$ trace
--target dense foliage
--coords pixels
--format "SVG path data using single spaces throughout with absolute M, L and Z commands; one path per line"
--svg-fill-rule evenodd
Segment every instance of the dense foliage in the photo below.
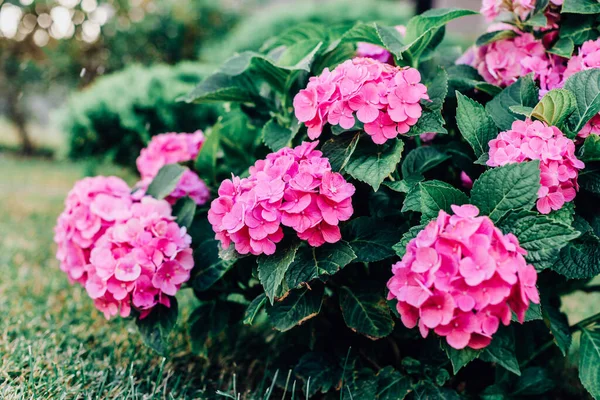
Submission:
M 270 350 L 270 368 L 291 372 L 287 378 L 274 374 L 273 384 L 278 390 L 318 398 L 369 399 L 549 398 L 600 397 L 600 334 L 594 327 L 600 313 L 570 326 L 560 308 L 562 296 L 576 290 L 591 290 L 587 283 L 600 273 L 598 213 L 600 142 L 592 120 L 600 111 L 600 72 L 595 53 L 600 6 L 587 0 L 567 0 L 563 3 L 485 1 L 484 10 L 495 7 L 508 18 L 478 39 L 476 46 L 455 63 L 439 46 L 448 22 L 474 13 L 458 9 L 438 9 L 413 17 L 403 29 L 376 23 L 298 25 L 265 43 L 259 52 L 248 51 L 233 56 L 185 97 L 188 102 L 228 104 L 222 119 L 208 130 L 193 167 L 211 190 L 213 202 L 205 208 L 184 197 L 175 203 L 172 215 L 192 240 L 194 266 L 185 284 L 186 270 L 165 275 L 150 288 L 172 295 L 180 286 L 164 292 L 165 279 L 193 290 L 201 305 L 189 316 L 191 350 L 205 357 L 228 348 L 247 332 L 258 332 L 258 338 L 245 346 L 249 359 L 261 359 Z M 177 260 L 177 248 L 169 245 L 173 233 L 157 227 L 144 234 L 139 222 L 124 223 L 131 228 L 120 242 L 129 243 L 138 231 L 145 269 L 130 267 L 129 282 L 164 267 L 147 261 L 157 252 Z M 179 310 L 152 298 L 155 308 L 136 319 L 146 343 L 162 353 Z M 160 169 L 145 194 L 162 200 L 172 194 L 186 168 L 169 163 Z M 575 334 L 580 332 L 579 384 L 572 384 L 565 361 Z M 380 46 L 390 53 L 390 63 L 356 56 L 358 43 Z M 105 273 L 108 289 L 122 262 L 129 267 L 128 252 L 115 252 Z M 92 218 L 108 210 L 89 208 Z M 112 237 L 98 239 L 100 249 Z
M 195 63 L 182 63 L 173 67 L 158 65 L 150 67 L 132 66 L 124 70 L 101 78 L 89 87 L 73 95 L 69 100 L 61 116 L 62 125 L 69 136 L 69 157 L 76 159 L 85 159 L 91 157 L 104 158 L 126 166 L 134 167 L 139 152 L 154 135 L 167 132 L 193 132 L 198 129 L 208 127 L 215 123 L 218 117 L 220 107 L 216 105 L 189 105 L 175 101 L 178 97 L 187 93 L 215 68 Z

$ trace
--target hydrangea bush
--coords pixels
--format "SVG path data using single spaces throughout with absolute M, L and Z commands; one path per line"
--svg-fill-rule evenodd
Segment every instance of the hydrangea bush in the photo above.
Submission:
M 561 298 L 575 291 L 595 291 L 588 283 L 600 273 L 600 214 L 595 204 L 600 194 L 600 57 L 600 5 L 590 0 L 541 1 L 483 1 L 482 12 L 493 24 L 464 55 L 441 45 L 447 22 L 475 13 L 458 9 L 438 9 L 413 17 L 404 28 L 364 22 L 342 26 L 300 25 L 268 41 L 259 52 L 244 52 L 233 56 L 182 100 L 200 103 L 222 102 L 229 112 L 203 133 L 158 135 L 141 153 L 137 162 L 141 178 L 132 191 L 118 178 L 88 178 L 76 184 L 56 227 L 57 256 L 70 281 L 81 284 L 107 318 L 120 314 L 134 318 L 146 343 L 160 353 L 168 353 L 168 335 L 178 318 L 177 291 L 191 289 L 200 302 L 187 321 L 192 351 L 206 358 L 227 350 L 242 332 L 256 332 L 259 344 L 242 344 L 252 360 L 269 357 L 271 370 L 290 371 L 287 380 L 274 373 L 273 385 L 292 397 L 364 399 L 551 398 L 600 397 L 600 332 L 594 328 L 600 314 L 572 322 L 561 311 Z M 568 358 L 574 336 L 579 338 L 578 379 L 573 379 Z

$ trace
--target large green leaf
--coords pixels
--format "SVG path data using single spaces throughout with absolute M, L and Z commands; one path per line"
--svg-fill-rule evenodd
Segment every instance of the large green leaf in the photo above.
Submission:
M 235 262 L 234 260 L 225 260 L 219 257 L 219 251 L 220 243 L 212 238 L 201 243 L 195 248 L 193 253 L 195 265 L 191 282 L 192 287 L 197 291 L 203 291 L 207 290 L 219 280 L 225 273 L 231 269 Z
M 484 361 L 496 363 L 511 372 L 517 375 L 521 374 L 518 361 L 515 352 L 515 339 L 512 327 L 506 327 L 502 326 L 494 335 L 491 343 L 485 348 L 482 351 L 479 358 Z
M 546 369 L 539 367 L 532 367 L 524 370 L 514 386 L 513 390 L 511 394 L 511 398 L 521 398 L 525 396 L 539 396 L 553 389 L 556 385 L 554 380 L 549 375 Z
M 498 131 L 493 119 L 489 116 L 484 107 L 475 101 L 457 92 L 456 93 L 458 105 L 456 115 L 457 124 L 463 137 L 471 146 L 477 158 L 484 154 L 489 152 L 489 141 L 496 138 Z
M 563 13 L 586 14 L 596 14 L 600 13 L 600 3 L 594 0 L 564 0 L 561 12 Z
M 280 331 L 287 331 L 298 325 L 302 324 L 309 319 L 314 317 L 320 312 L 324 291 L 323 285 L 313 285 L 310 289 L 308 288 L 293 290 L 281 301 L 267 308 L 267 312 L 270 321 L 274 328 Z
M 540 178 L 539 161 L 519 163 L 510 164 L 492 169 L 487 171 L 476 180 L 471 191 L 471 202 L 478 207 L 482 215 L 489 215 L 492 220 L 497 221 L 508 211 L 519 209 L 531 209 L 535 203 L 540 185 Z
M 560 38 L 568 38 L 572 40 L 575 45 L 580 45 L 589 40 L 595 40 L 600 34 L 596 26 L 596 15 L 567 14 L 561 16 L 560 33 Z
M 365 138 L 360 146 L 356 148 L 346 165 L 345 170 L 353 177 L 372 186 L 375 191 L 377 191 L 382 182 L 394 171 L 402 156 L 402 152 L 404 147 L 402 140 L 396 139 L 390 140 L 382 145 L 378 145 L 372 142 L 369 138 Z
M 572 39 L 568 37 L 564 38 L 560 38 L 548 52 L 564 58 L 569 58 L 572 56 L 574 49 L 574 43 Z
M 430 101 L 426 103 L 429 110 L 436 111 L 440 111 L 443 107 L 444 102 L 448 92 L 448 74 L 445 69 L 438 67 L 437 72 L 427 79 L 422 82 L 427 86 L 427 91 Z
M 243 322 L 246 325 L 252 325 L 255 319 L 259 312 L 265 304 L 267 300 L 266 295 L 262 293 L 256 297 L 248 306 L 245 312 Z
M 421 212 L 422 214 L 421 223 L 437 217 L 440 210 L 451 212 L 451 205 L 461 205 L 468 202 L 467 196 L 461 191 L 444 182 L 436 180 L 432 180 L 419 183 L 420 191 Z
M 338 384 L 341 378 L 341 372 L 338 367 L 326 354 L 318 352 L 311 352 L 303 355 L 294 369 L 294 374 L 307 384 L 303 385 L 303 390 L 308 399 L 318 393 L 326 393 Z
M 290 146 L 292 140 L 297 132 L 297 129 L 292 129 L 282 126 L 278 123 L 276 118 L 272 118 L 263 126 L 262 133 L 262 139 L 265 144 L 273 151 L 277 151 L 284 147 Z
M 514 113 L 509 109 L 513 106 L 519 106 L 534 107 L 539 102 L 538 90 L 534 83 L 531 74 L 521 78 L 511 85 L 506 88 L 486 104 L 486 110 L 492 118 L 500 130 L 504 131 L 510 129 L 513 122 L 517 119 L 523 119 L 525 118 Z
M 386 259 L 395 255 L 395 253 L 392 247 L 400 238 L 400 232 L 397 227 L 382 219 L 367 217 L 359 217 L 352 220 L 343 227 L 342 236 L 349 244 L 356 255 L 356 262 L 374 262 Z
M 542 310 L 544 321 L 550 330 L 554 337 L 554 341 L 560 349 L 564 357 L 568 354 L 572 339 L 568 321 L 566 315 L 557 308 L 545 301 Z
M 156 305 L 148 315 L 142 319 L 136 319 L 136 324 L 144 342 L 148 346 L 158 353 L 164 355 L 167 349 L 167 340 L 170 333 L 176 324 L 178 315 L 178 305 L 175 298 L 170 298 L 170 308 L 160 304 Z
M 456 374 L 462 368 L 475 359 L 479 357 L 481 350 L 476 350 L 469 347 L 464 348 L 459 350 L 452 347 L 445 343 L 444 341 L 442 346 L 451 362 L 453 369 L 453 373 Z
M 356 255 L 348 243 L 343 240 L 333 244 L 325 244 L 319 247 L 305 246 L 301 247 L 297 252 L 293 261 L 289 266 L 285 275 L 285 280 L 290 288 L 298 288 L 314 279 L 319 278 L 325 275 L 333 275 L 350 263 L 356 258 Z
M 189 230 L 194 218 L 196 209 L 196 204 L 194 200 L 187 196 L 179 199 L 173 206 L 172 211 L 172 215 L 176 217 L 176 221 L 179 226 L 184 227 Z
M 417 225 L 412 227 L 404 234 L 399 242 L 395 244 L 392 248 L 396 253 L 399 257 L 403 257 L 406 251 L 406 247 L 410 241 L 416 237 L 420 231 L 424 229 L 426 225 L 422 224 L 423 225 Z
M 234 102 L 252 102 L 255 96 L 251 84 L 245 76 L 231 76 L 224 73 L 218 72 L 207 77 L 192 91 L 187 95 L 179 99 L 189 103 L 194 102 L 201 102 L 205 103 L 214 102 L 223 102 L 227 101 Z
M 586 233 L 579 238 L 571 242 L 560 251 L 558 259 L 552 267 L 553 270 L 570 279 L 585 279 L 594 277 L 600 273 L 600 240 L 594 235 L 590 233 Z
M 276 297 L 282 296 L 282 285 L 286 273 L 294 260 L 297 251 L 301 243 L 296 241 L 286 246 L 280 246 L 273 255 L 263 255 L 257 258 L 258 268 L 258 273 L 259 279 L 264 288 L 266 294 L 272 305 Z
M 432 146 L 424 146 L 422 147 L 418 147 L 407 154 L 404 159 L 401 167 L 402 175 L 405 179 L 415 175 L 421 175 L 447 160 L 452 156 Z
M 409 378 L 390 366 L 387 366 L 380 370 L 377 375 L 377 387 L 376 400 L 400 400 L 404 399 L 411 389 L 411 383 Z
M 600 69 L 595 68 L 576 73 L 568 78 L 564 86 L 564 88 L 574 94 L 577 105 L 577 112 L 578 119 L 574 131 L 579 132 L 583 127 L 592 117 L 600 112 Z
M 496 31 L 488 32 L 478 37 L 475 44 L 479 47 L 486 45 L 499 40 L 509 39 L 513 38 L 517 36 L 516 32 L 512 30 L 502 30 Z
M 394 322 L 391 317 L 388 306 L 381 290 L 376 288 L 362 288 L 358 290 L 354 290 L 347 287 L 342 287 L 339 293 L 340 305 L 344 319 L 348 327 L 354 331 L 375 340 L 390 334 L 394 326 Z
M 329 160 L 333 170 L 336 171 L 340 171 L 344 169 L 350 160 L 351 157 L 357 146 L 359 139 L 362 136 L 358 133 L 349 133 L 335 136 L 324 143 L 321 149 L 324 154 Z M 367 137 L 365 140 L 369 140 Z
M 579 158 L 585 162 L 589 162 L 600 161 L 600 135 L 590 134 L 585 140 L 583 145 L 581 149 L 581 154 Z
M 581 336 L 579 356 L 579 377 L 583 385 L 594 398 L 596 399 L 600 398 L 600 368 L 597 367 L 600 365 L 600 331 L 594 329 L 586 328 L 581 331 Z
M 423 109 L 422 114 L 415 125 L 413 125 L 405 135 L 411 137 L 420 135 L 426 133 L 433 133 L 446 134 L 448 133 L 444 126 L 445 122 L 440 111 L 429 108 L 431 107 L 425 102 L 421 104 Z
M 167 164 L 161 168 L 148 187 L 145 194 L 158 199 L 163 199 L 172 193 L 184 173 L 188 169 L 178 164 Z
M 195 162 L 195 168 L 199 175 L 212 182 L 216 183 L 216 165 L 218 153 L 220 146 L 220 134 L 219 130 L 220 126 L 218 123 L 211 130 L 203 144 Z
M 196 308 L 189 318 L 189 335 L 192 346 L 192 351 L 196 354 L 207 356 L 207 341 L 216 337 L 227 328 L 230 317 L 230 308 L 226 303 L 220 302 L 210 302 L 202 304 Z
M 481 77 L 476 69 L 467 65 L 459 64 L 461 65 L 453 65 L 447 68 L 449 80 L 448 82 L 449 86 L 449 92 L 451 95 L 458 91 L 462 93 L 476 89 L 479 91 L 495 96 L 503 90 L 499 87 L 488 83 Z
M 577 102 L 574 95 L 570 91 L 563 89 L 553 89 L 547 93 L 533 109 L 531 116 L 547 123 L 547 125 L 561 127 L 564 122 L 577 108 Z

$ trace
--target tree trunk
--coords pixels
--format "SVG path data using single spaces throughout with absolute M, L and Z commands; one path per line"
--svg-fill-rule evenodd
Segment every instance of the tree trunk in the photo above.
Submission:
M 8 119 L 15 125 L 21 144 L 21 150 L 23 154 L 28 155 L 33 154 L 34 148 L 29 136 L 26 126 L 26 118 L 20 106 L 20 101 L 19 94 L 9 90 L 8 103 Z

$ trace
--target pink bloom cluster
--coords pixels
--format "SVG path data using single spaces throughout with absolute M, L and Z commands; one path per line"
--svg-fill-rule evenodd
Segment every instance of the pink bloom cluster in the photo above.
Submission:
M 96 243 L 90 254 L 90 263 L 87 267 L 88 278 L 84 286 L 97 308 L 102 311 L 107 319 L 120 313 L 122 317 L 129 316 L 132 305 L 141 312 L 141 318 L 148 314 L 153 307 L 159 303 L 169 307 L 170 301 L 169 296 L 174 296 L 182 284 L 188 280 L 194 264 L 191 247 L 191 238 L 184 227 L 179 227 L 171 214 L 171 207 L 166 201 L 146 197 L 131 206 L 131 217 L 110 227 Z
M 144 317 L 158 302 L 169 306 L 169 296 L 173 296 L 181 284 L 189 278 L 189 271 L 193 266 L 190 246 L 191 238 L 174 221 L 169 204 L 165 201 L 144 197 L 139 201 L 131 195 L 131 191 L 127 184 L 119 178 L 100 176 L 79 181 L 69 193 L 65 203 L 65 209 L 58 219 L 54 239 L 58 246 L 57 255 L 61 269 L 66 272 L 71 282 L 77 282 L 86 288 L 87 292 L 95 301 L 96 307 L 103 312 L 107 319 L 119 313 L 123 316 L 129 315 L 132 305 L 138 309 Z
M 338 223 L 349 219 L 353 212 L 351 197 L 355 191 L 354 186 L 346 181 L 339 173 L 332 172 L 329 162 L 320 151 L 314 150 L 319 142 L 305 142 L 295 148 L 284 148 L 268 155 L 265 160 L 258 160 L 250 170 L 250 177 L 241 179 L 237 177 L 223 181 L 218 191 L 219 197 L 212 202 L 208 215 L 208 219 L 223 247 L 228 248 L 233 242 L 238 253 L 243 254 L 251 253 L 255 255 L 265 254 L 269 255 L 275 252 L 276 244 L 283 239 L 283 231 L 281 225 L 294 229 L 300 239 L 305 240 L 312 246 L 320 246 L 326 242 L 335 243 L 341 239 Z
M 535 0 L 483 0 L 481 9 L 480 11 L 488 21 L 491 21 L 498 17 L 503 12 L 511 12 L 515 14 L 523 21 L 535 10 L 536 2 Z M 561 6 L 564 0 L 551 0 L 551 3 L 556 6 Z
M 422 113 L 421 100 L 428 99 L 427 88 L 422 84 L 419 72 L 413 68 L 400 68 L 368 58 L 354 58 L 339 65 L 332 71 L 325 69 L 321 75 L 310 78 L 307 88 L 300 91 L 295 97 L 293 102 L 296 118 L 307 125 L 309 138 L 314 139 L 321 135 L 324 124 L 338 125 L 345 129 L 352 128 L 356 123 L 355 117 L 364 124 L 364 129 L 378 145 L 409 131 L 411 126 L 416 124 Z
M 85 284 L 87 277 L 86 267 L 89 263 L 90 252 L 96 242 L 106 231 L 110 227 L 116 223 L 130 218 L 132 201 L 129 186 L 122 180 L 116 177 L 99 177 L 85 178 L 77 182 L 68 194 L 65 203 L 65 210 L 59 215 L 55 231 L 54 241 L 57 245 L 57 258 L 60 263 L 60 267 L 68 276 L 70 281 Z
M 511 308 L 522 323 L 530 302 L 539 303 L 539 294 L 536 287 L 537 274 L 533 266 L 527 264 L 523 256 L 527 252 L 519 246 L 517 238 L 511 234 L 504 235 L 487 216 L 478 216 L 479 210 L 473 205 L 453 206 L 454 216 L 443 211 L 409 242 L 404 256 L 401 261 L 392 266 L 393 277 L 388 281 L 388 299 L 398 299 L 397 309 L 405 326 L 411 328 L 418 326 L 422 336 L 426 337 L 430 330 L 445 338 L 449 345 L 457 349 L 468 347 L 479 349 L 487 346 L 501 323 L 508 325 L 511 320 Z
M 556 126 L 548 126 L 540 121 L 533 121 L 529 120 L 523 121 L 518 120 L 512 123 L 511 129 L 500 133 L 497 138 L 490 141 L 488 166 L 500 166 L 510 163 L 534 160 L 540 160 L 541 178 L 541 185 L 538 195 L 537 208 L 542 214 L 547 214 L 552 210 L 558 210 L 567 202 L 571 201 L 576 197 L 578 170 L 584 168 L 584 163 L 576 158 L 574 142 L 567 138 Z
M 204 141 L 204 134 L 199 130 L 192 134 L 180 133 L 167 133 L 154 136 L 148 146 L 141 150 L 140 156 L 136 160 L 137 167 L 142 179 L 137 186 L 142 192 L 146 190 L 149 185 L 162 167 L 168 164 L 191 161 L 196 158 Z M 205 204 L 210 199 L 210 193 L 205 183 L 192 170 L 187 170 L 183 175 L 175 189 L 166 199 L 169 203 L 174 204 L 176 200 L 187 195 L 191 198 L 199 205 Z

